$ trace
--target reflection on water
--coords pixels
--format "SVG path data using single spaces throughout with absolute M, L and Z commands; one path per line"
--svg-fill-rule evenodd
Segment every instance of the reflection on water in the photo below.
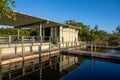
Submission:
M 118 63 L 112 63 L 104 61 L 99 60 L 91 59 L 84 58 L 80 56 L 66 55 L 56 55 L 58 56 L 48 57 L 44 57 L 43 56 L 42 61 L 39 65 L 39 59 L 31 60 L 32 61 L 23 62 L 12 64 L 6 65 L 1 67 L 0 70 L 0 80 L 60 80 L 58 79 L 65 80 L 99 80 L 120 80 L 119 73 L 120 75 L 120 64 Z
M 0 69 L 0 78 L 1 78 L 0 80 L 57 80 L 64 76 L 79 66 L 82 61 L 82 59 L 78 57 L 72 56 L 60 55 L 56 55 L 58 56 L 48 57 L 50 56 L 44 57 L 42 59 L 42 63 L 41 61 L 39 65 L 39 59 L 37 59 L 29 61 L 23 62 L 7 65 L 2 66 Z
M 118 64 L 106 62 L 96 60 L 92 60 L 88 59 L 81 64 L 82 66 L 79 67 L 69 74 L 62 78 L 62 80 L 74 80 L 72 79 L 77 80 L 120 80 L 119 73 L 120 75 L 120 64 Z
M 118 50 L 108 50 L 107 52 L 111 54 L 120 54 L 120 51 Z
M 120 54 L 120 50 L 112 49 L 106 49 L 100 48 L 96 48 L 96 52 L 102 52 L 112 54 Z M 89 49 L 87 49 L 85 50 L 90 51 L 90 48 L 87 48 Z

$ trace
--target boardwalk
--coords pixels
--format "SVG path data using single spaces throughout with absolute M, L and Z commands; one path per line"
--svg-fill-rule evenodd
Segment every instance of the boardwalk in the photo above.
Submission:
M 77 55 L 85 56 L 89 56 L 97 58 L 100 58 L 114 60 L 120 60 L 120 55 L 114 54 L 110 54 L 98 52 L 92 52 L 88 51 L 74 50 L 62 49 L 61 52 L 64 53 L 72 54 Z
M 13 55 L 2 57 L 1 65 L 5 65 L 12 64 L 16 63 L 21 62 L 23 61 L 23 56 L 20 54 L 15 54 L 17 55 Z M 39 58 L 39 56 L 38 52 L 33 52 L 35 53 L 29 53 L 25 54 L 24 59 L 24 61 L 26 61 L 37 59 Z M 51 57 L 57 55 L 59 52 L 59 50 L 53 50 L 53 52 L 52 50 L 50 54 L 49 51 L 46 51 L 42 52 L 41 57 L 45 57 L 50 55 Z
M 110 46 L 100 45 L 96 45 L 97 48 L 101 48 L 114 49 L 120 49 L 120 45 L 116 46 Z M 91 47 L 91 45 L 87 45 L 85 46 Z M 93 47 L 94 47 L 94 46 L 93 45 Z

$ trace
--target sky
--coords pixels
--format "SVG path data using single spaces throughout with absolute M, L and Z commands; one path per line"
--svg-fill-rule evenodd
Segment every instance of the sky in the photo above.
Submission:
M 111 33 L 114 29 L 115 30 L 118 25 L 120 25 L 120 0 L 15 0 L 16 7 L 12 8 L 13 9 L 17 11 L 18 11 L 36 16 L 43 18 L 45 18 L 59 22 L 65 22 L 67 20 L 75 20 L 77 22 L 81 22 L 85 24 L 86 25 L 90 25 L 91 29 L 92 28 L 97 24 L 99 28 L 99 29 L 104 30 Z

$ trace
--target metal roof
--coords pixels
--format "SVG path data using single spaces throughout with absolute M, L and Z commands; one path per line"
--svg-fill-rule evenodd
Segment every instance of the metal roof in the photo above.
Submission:
M 4 17 L 0 18 L 0 25 L 12 26 L 17 27 L 22 27 L 35 24 L 42 23 L 43 24 L 43 28 L 44 27 L 50 26 L 48 27 L 53 26 L 61 26 L 59 25 L 64 26 L 68 26 L 69 28 L 69 25 L 65 24 L 64 24 L 50 20 L 38 17 L 37 17 L 27 14 L 15 11 L 17 19 L 16 21 L 15 21 L 11 19 L 6 18 L 8 17 Z

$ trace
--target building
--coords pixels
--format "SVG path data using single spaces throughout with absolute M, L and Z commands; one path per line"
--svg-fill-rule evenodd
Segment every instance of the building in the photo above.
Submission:
M 17 19 L 18 20 L 14 21 L 5 17 L 2 17 L 0 20 L 0 25 L 14 26 L 14 27 L 18 29 L 18 34 L 16 34 L 19 38 L 19 29 L 22 28 L 31 28 L 36 30 L 37 31 L 37 35 L 36 36 L 38 40 L 41 36 L 43 40 L 49 40 L 49 37 L 51 37 L 51 40 L 54 42 L 58 41 L 61 42 L 69 42 L 78 41 L 78 30 L 76 30 L 75 26 L 71 26 L 71 25 L 64 24 L 50 20 L 41 18 L 39 17 L 31 16 L 31 15 L 18 12 L 15 11 Z

